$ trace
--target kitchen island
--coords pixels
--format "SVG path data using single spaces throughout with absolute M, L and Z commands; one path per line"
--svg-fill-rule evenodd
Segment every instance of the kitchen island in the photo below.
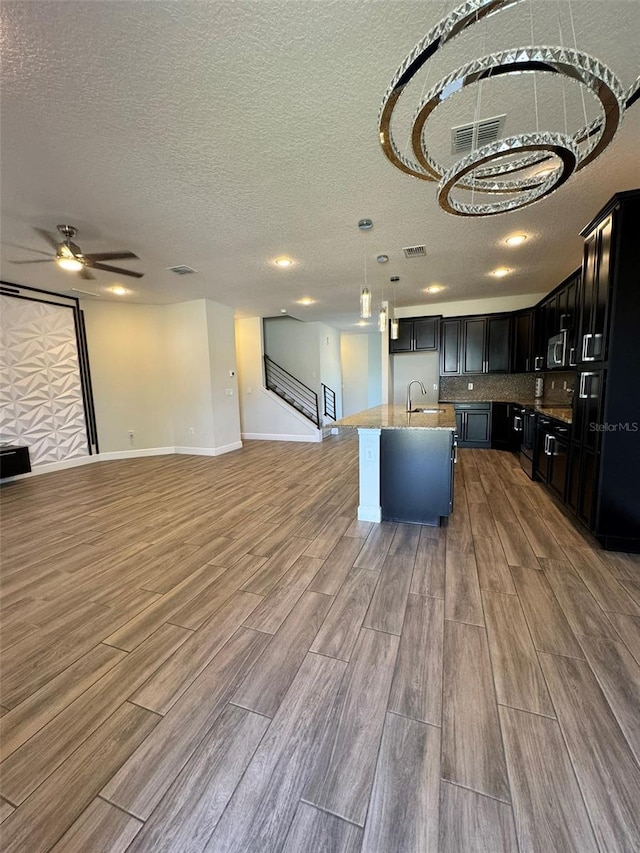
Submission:
M 336 423 L 337 428 L 357 428 L 359 437 L 359 496 L 358 519 L 375 522 L 390 520 L 439 526 L 442 517 L 448 516 L 453 508 L 453 466 L 455 462 L 456 434 L 455 412 L 453 406 L 441 403 L 432 412 L 420 410 L 409 413 L 401 405 L 384 405 L 365 410 L 342 419 Z

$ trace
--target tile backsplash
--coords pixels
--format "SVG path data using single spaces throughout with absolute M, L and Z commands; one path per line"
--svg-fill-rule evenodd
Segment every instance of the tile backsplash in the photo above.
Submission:
M 449 401 L 514 401 L 533 402 L 536 374 L 500 374 L 453 376 L 440 376 L 440 400 L 444 402 Z M 473 383 L 473 390 L 468 389 L 468 383 Z
M 576 375 L 575 372 L 554 371 L 547 373 L 470 375 L 460 376 L 441 376 L 439 398 L 441 402 L 466 401 L 493 401 L 534 402 L 536 379 L 543 379 L 543 396 L 538 402 L 548 406 L 571 406 Z M 473 389 L 468 389 L 468 383 L 473 383 Z
M 546 405 L 563 406 L 571 406 L 573 398 L 573 390 L 575 385 L 576 373 L 572 371 L 555 371 L 552 373 L 543 373 L 544 385 L 542 402 Z

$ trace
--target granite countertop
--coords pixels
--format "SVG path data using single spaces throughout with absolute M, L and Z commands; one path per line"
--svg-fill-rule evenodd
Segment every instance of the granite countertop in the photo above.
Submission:
M 538 399 L 513 396 L 509 397 L 495 397 L 493 396 L 488 399 L 463 399 L 459 398 L 454 401 L 441 401 L 440 405 L 449 405 L 453 406 L 457 403 L 471 403 L 475 402 L 496 403 L 511 403 L 529 407 L 540 413 L 549 417 L 554 418 L 568 424 L 572 424 L 572 407 L 569 405 L 565 406 L 557 404 L 544 404 Z
M 561 421 L 567 424 L 572 424 L 572 407 L 544 406 L 535 406 L 536 412 Z
M 441 403 L 433 406 L 433 408 L 440 408 L 444 411 L 435 414 L 413 413 L 407 413 L 404 405 L 382 405 L 362 411 L 344 418 L 336 422 L 334 426 L 348 428 L 393 429 L 429 429 L 456 430 L 455 414 L 452 404 Z

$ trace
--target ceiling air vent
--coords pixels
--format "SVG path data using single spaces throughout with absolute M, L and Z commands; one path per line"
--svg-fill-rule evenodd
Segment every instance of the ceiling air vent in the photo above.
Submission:
M 506 116 L 505 114 L 462 126 L 452 128 L 452 154 L 468 153 L 503 136 L 503 129 Z
M 192 274 L 198 271 L 186 265 L 178 265 L 176 266 L 170 267 L 167 269 L 178 275 L 185 275 Z
M 404 254 L 406 258 L 422 257 L 426 256 L 426 247 L 423 245 L 417 246 L 407 247 L 403 249 Z

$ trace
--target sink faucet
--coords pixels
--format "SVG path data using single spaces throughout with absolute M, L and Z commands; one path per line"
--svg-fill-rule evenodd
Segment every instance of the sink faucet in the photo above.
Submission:
M 408 383 L 407 390 L 407 397 L 406 412 L 412 412 L 411 391 L 411 386 L 415 383 L 419 384 L 422 394 L 426 395 L 427 391 L 422 381 L 420 380 L 412 380 Z

